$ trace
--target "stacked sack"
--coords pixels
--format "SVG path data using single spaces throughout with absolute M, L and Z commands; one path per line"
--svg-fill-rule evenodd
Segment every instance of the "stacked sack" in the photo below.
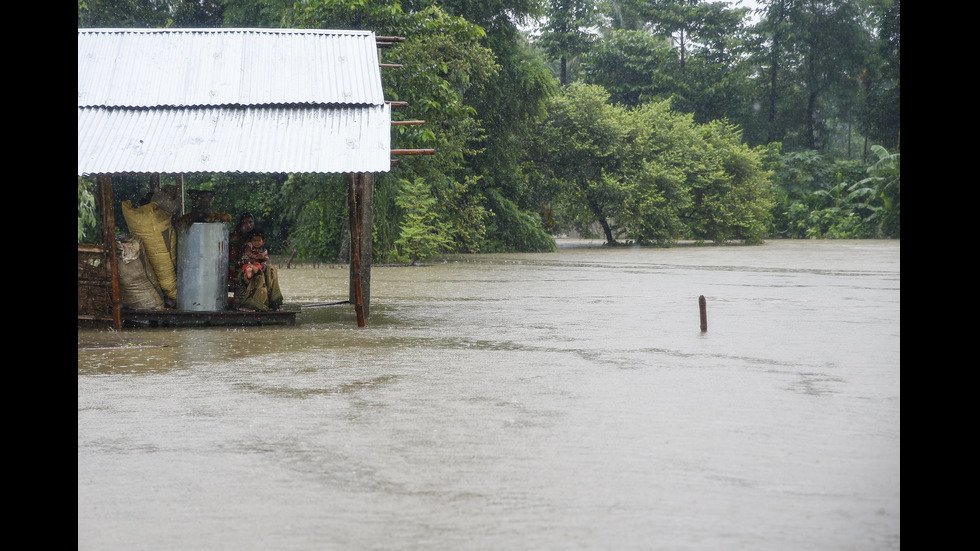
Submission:
M 150 202 L 142 206 L 133 208 L 131 200 L 122 202 L 123 215 L 131 233 L 139 237 L 147 259 L 165 296 L 176 301 L 177 293 L 176 257 L 177 253 L 176 235 L 172 223 L 172 213 L 162 208 L 155 202 Z

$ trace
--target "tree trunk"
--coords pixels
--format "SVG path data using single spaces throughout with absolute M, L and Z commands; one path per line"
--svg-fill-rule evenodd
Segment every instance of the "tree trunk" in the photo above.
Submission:
M 600 217 L 598 220 L 605 234 L 607 242 L 610 246 L 611 245 L 617 244 L 612 234 L 610 226 L 606 218 Z
M 771 57 L 770 78 L 769 109 L 768 110 L 768 130 L 767 141 L 770 143 L 777 141 L 776 118 L 777 88 L 778 59 L 777 48 L 777 44 L 774 39 L 773 50 Z
M 779 61 L 781 42 L 781 32 L 780 28 L 786 17 L 786 7 L 784 2 L 779 2 L 775 8 L 775 15 L 771 24 L 776 28 L 773 35 L 770 57 L 771 64 L 770 69 L 770 86 L 768 120 L 768 131 L 767 142 L 779 141 L 781 133 L 777 130 L 776 115 L 777 93 L 777 86 L 779 67 Z
M 817 148 L 815 133 L 815 112 L 817 99 L 817 95 L 815 89 L 811 88 L 808 97 L 806 113 L 806 138 L 809 149 L 816 150 Z
M 602 210 L 594 200 L 590 199 L 589 198 L 588 203 L 589 208 L 602 228 L 606 238 L 607 244 L 612 245 L 617 244 L 613 236 L 610 225 Z
M 685 34 L 684 29 L 681 29 L 679 35 L 680 33 L 680 38 L 679 42 L 680 48 L 680 64 L 681 76 L 682 80 L 686 81 L 685 67 L 686 61 L 686 53 Z

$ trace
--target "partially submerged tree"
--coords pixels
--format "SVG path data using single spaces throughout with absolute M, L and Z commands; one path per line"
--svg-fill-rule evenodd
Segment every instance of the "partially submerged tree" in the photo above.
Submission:
M 601 227 L 610 246 L 622 240 L 668 246 L 683 237 L 722 243 L 733 239 L 759 243 L 764 235 L 771 201 L 769 173 L 763 167 L 762 151 L 749 148 L 732 125 L 723 123 L 695 124 L 691 115 L 672 112 L 669 102 L 649 103 L 635 109 L 609 103 L 609 94 L 599 86 L 581 84 L 570 86 L 562 97 L 556 98 L 533 153 L 537 164 L 554 185 L 561 206 L 575 212 L 580 227 L 596 221 Z

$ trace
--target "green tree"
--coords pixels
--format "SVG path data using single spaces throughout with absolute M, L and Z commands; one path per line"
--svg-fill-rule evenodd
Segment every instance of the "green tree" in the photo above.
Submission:
M 568 81 L 567 68 L 568 60 L 587 52 L 595 40 L 594 30 L 599 24 L 601 14 L 597 0 L 550 0 L 546 9 L 546 23 L 539 42 L 550 58 L 560 60 L 560 85 L 567 85 Z
M 644 30 L 615 30 L 586 54 L 583 64 L 583 75 L 586 82 L 602 86 L 609 92 L 612 101 L 626 105 L 637 106 L 645 102 L 668 98 L 678 86 L 675 81 L 677 58 L 672 51 L 668 38 L 656 36 Z
M 349 243 L 347 209 L 347 184 L 345 175 L 331 174 L 290 174 L 277 190 L 276 199 L 280 209 L 277 213 L 286 229 L 281 246 L 275 251 L 290 252 L 295 249 L 299 258 L 321 261 L 337 261 Z
M 883 146 L 875 145 L 871 148 L 878 159 L 868 169 L 869 177 L 858 182 L 859 185 L 871 186 L 872 191 L 869 195 L 870 199 L 866 204 L 871 204 L 880 200 L 880 206 L 874 209 L 874 214 L 870 219 L 875 225 L 875 237 L 900 238 L 900 153 L 889 153 Z
M 480 151 L 466 156 L 465 172 L 475 178 L 482 195 L 486 198 L 485 206 L 494 214 L 488 229 L 488 239 L 495 243 L 532 244 L 537 243 L 540 229 L 528 227 L 522 222 L 525 218 L 523 214 L 518 218 L 509 219 L 513 213 L 536 213 L 542 200 L 541 190 L 532 185 L 525 162 L 528 143 L 537 131 L 539 122 L 544 115 L 547 98 L 556 93 L 557 83 L 541 57 L 526 42 L 515 40 L 501 41 L 495 52 L 502 71 L 493 84 L 473 96 L 473 105 L 487 133 Z M 493 197 L 504 197 L 511 201 L 515 209 L 495 210 L 500 205 Z M 521 251 L 550 250 L 551 243 L 544 249 L 510 249 Z M 511 234 L 524 229 L 532 233 L 521 236 Z
M 663 26 L 664 31 L 669 31 L 679 58 L 678 66 L 680 73 L 677 79 L 678 84 L 672 92 L 671 103 L 673 109 L 694 114 L 695 122 L 704 123 L 718 119 L 740 120 L 750 112 L 751 80 L 752 68 L 747 61 L 747 31 L 744 24 L 747 9 L 732 9 L 722 2 L 696 2 L 685 0 L 673 2 L 674 10 L 665 9 L 664 13 L 675 13 Z
M 400 228 L 400 234 L 395 243 L 399 248 L 400 256 L 406 256 L 411 265 L 439 254 L 452 244 L 452 240 L 449 234 L 450 225 L 440 220 L 435 208 L 437 201 L 431 194 L 430 189 L 420 177 L 414 180 L 402 180 L 403 191 L 396 203 L 404 209 L 405 215 Z
M 815 151 L 791 152 L 783 155 L 775 172 L 777 198 L 774 216 L 774 233 L 793 238 L 859 238 L 898 237 L 885 227 L 898 229 L 889 222 L 897 222 L 899 198 L 897 158 L 890 155 L 877 144 L 874 148 L 881 156 L 880 164 L 869 167 L 859 160 L 829 158 Z
M 789 20 L 790 7 L 794 5 L 795 0 L 763 0 L 763 6 L 760 10 L 762 17 L 754 29 L 758 42 L 754 51 L 757 58 L 761 73 L 765 76 L 764 85 L 766 92 L 765 110 L 766 114 L 765 135 L 765 142 L 770 143 L 780 141 L 785 134 L 783 127 L 778 120 L 779 106 L 785 86 L 782 81 L 784 68 L 783 59 L 789 49 L 788 43 L 791 32 Z
M 804 33 L 802 48 L 804 67 L 803 77 L 807 98 L 805 125 L 805 143 L 809 149 L 818 149 L 818 135 L 824 133 L 824 141 L 830 141 L 831 128 L 828 122 L 832 115 L 842 115 L 840 97 L 850 95 L 847 90 L 856 86 L 859 74 L 866 66 L 867 50 L 870 44 L 865 28 L 860 23 L 861 14 L 855 0 L 827 0 L 811 2 L 803 15 L 801 27 Z
M 273 28 L 287 25 L 283 24 L 291 18 L 294 0 L 220 0 L 223 6 L 223 18 L 221 26 L 232 28 L 240 27 Z
M 743 23 L 747 9 L 730 9 L 726 4 L 693 0 L 658 0 L 645 2 L 610 2 L 610 26 L 603 34 L 604 40 L 589 52 L 585 60 L 584 78 L 588 82 L 604 86 L 611 92 L 615 101 L 636 105 L 649 101 L 671 100 L 673 109 L 694 114 L 696 122 L 705 122 L 720 118 L 740 119 L 750 112 L 751 69 L 746 56 L 747 33 Z M 626 12 L 634 23 L 626 26 L 621 18 Z
M 603 8 L 606 24 L 600 31 L 604 36 L 616 30 L 649 30 L 650 25 L 647 17 L 648 5 L 648 0 L 605 0 Z
M 227 0 L 78 0 L 78 28 L 111 27 L 159 28 L 168 27 L 221 27 L 224 20 L 224 11 Z
M 175 27 L 196 28 L 221 27 L 224 20 L 225 0 L 171 0 L 171 20 L 168 26 Z
M 683 114 L 672 111 L 670 102 L 645 103 L 629 111 L 626 119 L 630 130 L 624 141 L 628 169 L 625 179 L 629 190 L 622 207 L 618 220 L 627 229 L 627 235 L 631 241 L 669 246 L 686 233 L 685 213 L 692 207 L 692 188 L 691 175 L 698 173 L 706 153 L 706 145 L 701 138 L 690 114 Z
M 858 111 L 853 107 L 862 74 L 866 71 L 871 43 L 866 13 L 857 0 L 765 0 L 761 21 L 754 29 L 761 41 L 758 45 L 760 68 L 766 75 L 768 125 L 767 142 L 781 141 L 790 149 L 806 148 L 827 151 L 833 143 L 843 142 L 835 135 L 852 126 Z
M 748 10 L 744 8 L 733 9 L 721 2 L 706 2 L 702 0 L 650 0 L 641 4 L 643 17 L 655 34 L 670 38 L 678 53 L 680 74 L 684 80 L 689 56 L 693 53 L 698 55 L 723 57 L 732 54 L 731 50 L 736 46 L 742 31 L 742 23 Z
M 433 148 L 436 155 L 421 157 L 401 157 L 397 168 L 388 176 L 381 175 L 376 179 L 375 212 L 373 231 L 378 240 L 374 249 L 377 258 L 384 259 L 396 253 L 394 235 L 405 213 L 397 204 L 403 186 L 396 183 L 401 179 L 422 182 L 437 200 L 432 209 L 451 228 L 446 234 L 457 240 L 446 247 L 473 252 L 480 250 L 489 214 L 480 204 L 484 199 L 465 169 L 464 157 L 479 153 L 485 132 L 468 97 L 489 85 L 499 69 L 490 50 L 482 44 L 486 37 L 482 28 L 432 5 L 410 13 L 404 12 L 399 4 L 381 4 L 335 0 L 314 0 L 298 6 L 290 17 L 290 24 L 300 27 L 334 28 L 338 27 L 370 29 L 381 35 L 405 36 L 407 40 L 384 52 L 385 62 L 400 64 L 402 68 L 385 70 L 383 76 L 387 99 L 407 102 L 408 108 L 394 110 L 393 120 L 424 119 L 425 125 L 395 126 L 392 140 L 400 148 Z M 317 228 L 304 226 L 296 229 L 311 238 Z M 316 212 L 328 212 L 324 207 Z
M 761 243 L 767 232 L 774 200 L 770 172 L 765 169 L 766 147 L 751 148 L 743 142 L 741 132 L 738 128 L 724 121 L 714 121 L 698 127 L 701 141 L 706 145 L 699 156 L 697 169 L 688 175 L 691 199 L 690 208 L 685 210 L 689 235 L 699 241 L 709 240 L 720 244 L 730 240 L 740 240 L 749 244 Z
M 517 27 L 518 22 L 528 26 L 532 18 L 543 15 L 544 0 L 439 0 L 438 4 L 450 13 L 461 16 L 484 29 L 486 36 L 486 45 L 492 52 L 499 71 L 490 84 L 467 94 L 467 104 L 473 108 L 484 132 L 478 147 L 466 153 L 462 168 L 466 175 L 473 178 L 487 211 L 494 215 L 488 221 L 487 240 L 495 246 L 506 243 L 521 244 L 539 243 L 541 227 L 531 228 L 524 224 L 525 214 L 536 214 L 542 199 L 541 190 L 535 188 L 523 162 L 530 138 L 535 134 L 547 100 L 557 90 L 557 83 L 540 54 L 528 44 L 526 37 Z M 515 209 L 493 210 L 501 205 L 493 197 L 503 197 L 512 202 Z M 499 233 L 519 231 L 526 228 L 531 234 L 520 236 Z M 419 4 L 437 3 L 432 0 L 418 0 Z M 519 218 L 506 219 L 520 212 Z
M 864 132 L 869 139 L 878 141 L 883 147 L 898 151 L 900 144 L 900 0 L 877 0 L 872 3 L 872 15 L 875 25 L 874 62 L 861 77 L 862 90 L 866 99 Z M 869 148 L 865 146 L 866 156 Z
M 749 149 L 734 126 L 720 121 L 698 126 L 692 115 L 674 112 L 668 102 L 647 103 L 635 108 L 609 103 L 609 93 L 597 85 L 574 84 L 554 101 L 533 153 L 543 176 L 552 180 L 561 207 L 573 212 L 579 228 L 598 222 L 610 246 L 621 240 L 667 246 L 684 236 L 699 240 L 760 242 L 768 226 L 768 214 L 772 204 L 770 174 L 765 168 L 762 150 Z
M 170 8 L 173 0 L 78 0 L 78 28 L 116 27 L 157 28 L 166 27 L 170 19 Z
M 92 242 L 96 239 L 95 231 L 98 224 L 98 220 L 96 216 L 96 203 L 93 191 L 94 184 L 89 180 L 78 177 L 78 243 Z
M 541 127 L 534 143 L 533 159 L 546 178 L 556 182 L 556 198 L 563 207 L 574 213 L 573 217 L 581 230 L 594 222 L 599 223 L 608 244 L 617 243 L 615 221 L 626 195 L 622 179 L 624 140 L 627 130 L 624 121 L 625 108 L 609 103 L 609 93 L 599 86 L 576 83 L 566 88 L 563 94 L 552 99 L 548 117 Z

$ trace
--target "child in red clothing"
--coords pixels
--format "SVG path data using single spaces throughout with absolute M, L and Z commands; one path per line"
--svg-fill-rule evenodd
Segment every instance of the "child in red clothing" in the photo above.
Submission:
M 264 239 L 263 234 L 257 230 L 252 233 L 250 240 L 246 246 L 240 263 L 246 280 L 249 280 L 255 274 L 265 269 L 269 259 L 268 249 L 264 245 Z

